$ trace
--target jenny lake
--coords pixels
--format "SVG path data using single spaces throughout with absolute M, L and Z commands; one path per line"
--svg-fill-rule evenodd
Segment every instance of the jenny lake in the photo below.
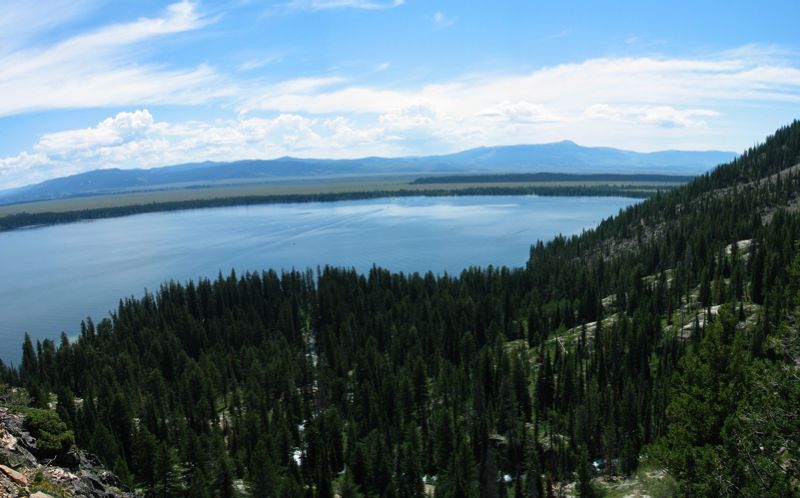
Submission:
M 162 281 L 182 281 L 236 272 L 313 268 L 326 265 L 352 267 L 365 272 L 373 265 L 404 272 L 457 273 L 470 266 L 524 266 L 532 243 L 562 234 L 571 235 L 591 227 L 638 200 L 629 198 L 599 197 L 472 196 L 468 197 L 415 197 L 315 203 L 245 206 L 148 214 L 0 233 L 0 357 L 4 362 L 18 364 L 24 332 L 34 339 L 57 338 L 62 331 L 74 337 L 82 319 L 90 315 L 96 322 L 108 316 L 122 297 L 141 296 L 145 290 L 157 290 Z M 13 262 L 28 261 L 36 263 L 21 265 Z

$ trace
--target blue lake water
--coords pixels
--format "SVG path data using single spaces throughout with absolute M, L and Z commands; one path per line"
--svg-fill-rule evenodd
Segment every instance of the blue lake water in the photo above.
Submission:
M 107 316 L 123 296 L 140 296 L 146 289 L 155 290 L 166 280 L 183 281 L 225 273 L 249 271 L 314 268 L 328 264 L 366 271 L 374 264 L 396 271 L 413 272 L 457 273 L 470 266 L 524 266 L 532 242 L 549 239 L 560 233 L 571 235 L 593 226 L 638 200 L 610 197 L 471 196 L 467 197 L 411 197 L 332 202 L 229 207 L 147 214 L 0 233 L 0 359 L 18 364 L 23 334 L 28 331 L 34 339 L 57 338 L 62 331 L 74 336 L 83 318 L 90 316 L 97 321 Z

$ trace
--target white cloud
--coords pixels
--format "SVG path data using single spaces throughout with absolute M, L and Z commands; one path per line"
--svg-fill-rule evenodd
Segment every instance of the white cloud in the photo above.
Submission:
M 172 123 L 157 121 L 147 109 L 121 113 L 100 122 L 92 127 L 42 135 L 31 151 L 0 159 L 0 188 L 19 186 L 50 177 L 67 175 L 98 168 L 132 168 L 149 167 L 193 161 L 251 158 L 272 158 L 287 155 L 315 157 L 348 157 L 354 153 L 364 155 L 384 154 L 396 155 L 404 151 L 392 145 L 385 128 L 400 129 L 397 124 L 368 128 L 361 127 L 345 117 L 323 119 L 311 118 L 294 114 L 281 114 L 272 118 L 246 117 L 209 122 L 191 121 Z
M 418 98 L 414 94 L 400 91 L 355 86 L 326 92 L 313 91 L 283 92 L 279 89 L 285 85 L 268 87 L 265 91 L 256 91 L 254 96 L 245 100 L 238 109 L 242 112 L 248 112 L 256 110 L 283 112 L 300 112 L 314 114 L 347 113 L 377 113 L 386 112 L 417 103 Z
M 0 175 L 13 173 L 17 171 L 22 171 L 41 165 L 49 163 L 48 157 L 44 154 L 39 153 L 31 154 L 23 150 L 19 155 L 4 158 L 0 158 Z
M 179 69 L 169 69 L 137 63 L 131 48 L 156 38 L 201 28 L 210 21 L 199 13 L 193 3 L 184 1 L 168 6 L 160 17 L 139 19 L 133 22 L 107 26 L 48 46 L 24 49 L 0 55 L 0 116 L 38 110 L 148 104 L 146 103 L 198 103 L 223 95 L 230 95 L 231 91 L 213 69 L 207 66 Z
M 354 77 L 328 75 L 297 78 L 266 84 L 252 79 L 237 82 L 237 92 L 225 93 L 226 85 L 208 68 L 202 91 L 190 84 L 180 85 L 164 101 L 183 102 L 197 92 L 198 101 L 210 95 L 226 95 L 224 102 L 237 112 L 228 120 L 163 122 L 138 103 L 128 107 L 137 111 L 116 114 L 92 127 L 43 135 L 28 151 L 0 159 L 0 186 L 18 185 L 46 177 L 101 167 L 146 167 L 191 161 L 278 157 L 284 155 L 315 157 L 346 157 L 440 153 L 484 145 L 535 143 L 571 139 L 586 145 L 603 145 L 644 150 L 663 148 L 727 148 L 737 150 L 751 142 L 729 147 L 725 137 L 744 128 L 726 114 L 743 106 L 768 106 L 800 110 L 800 70 L 792 58 L 781 57 L 780 52 L 768 46 L 763 57 L 754 46 L 696 58 L 639 57 L 602 58 L 544 68 L 521 74 L 477 74 L 414 87 L 368 85 Z M 109 91 L 127 93 L 125 85 L 110 78 Z M 89 84 L 96 91 L 93 102 L 103 99 L 103 86 Z M 192 14 L 176 14 L 190 24 Z M 59 88 L 53 88 L 49 98 L 58 98 Z M 12 99 L 0 96 L 0 108 Z M 91 105 L 78 94 L 78 105 Z M 6 82 L 0 76 L 0 90 Z
M 2 14 L 0 18 L 0 54 L 11 52 L 29 43 L 32 38 L 46 31 L 69 23 L 81 17 L 96 0 L 38 0 L 34 2 L 27 0 L 4 0 L 2 4 Z
M 451 26 L 455 24 L 455 19 L 451 17 L 447 16 L 441 11 L 436 11 L 432 16 L 432 20 L 436 27 L 440 29 L 446 28 Z
M 414 105 L 383 114 L 379 118 L 379 122 L 381 126 L 393 132 L 423 128 L 432 130 L 439 119 L 435 112 L 423 105 Z
M 339 77 L 307 77 L 303 78 L 298 78 L 285 81 L 267 87 L 261 92 L 268 95 L 305 94 L 310 94 L 323 89 L 347 81 L 343 78 Z
M 71 130 L 47 134 L 41 137 L 35 148 L 50 155 L 76 152 L 101 147 L 113 146 L 145 134 L 153 126 L 154 121 L 148 110 L 138 110 L 131 113 L 126 112 L 120 113 L 101 122 L 95 127 L 83 129 Z
M 256 69 L 279 62 L 283 59 L 283 56 L 272 55 L 257 58 L 249 59 L 242 63 L 237 66 L 237 71 L 250 71 Z
M 496 105 L 485 109 L 479 112 L 477 116 L 488 120 L 501 122 L 524 123 L 532 123 L 555 122 L 564 121 L 564 119 L 548 109 L 543 104 L 535 104 L 525 101 L 512 102 L 504 101 Z
M 276 112 L 317 114 L 344 113 L 365 113 L 382 114 L 415 105 L 425 105 L 440 114 L 464 119 L 475 116 L 502 115 L 517 121 L 572 121 L 586 119 L 586 110 L 601 104 L 634 111 L 626 114 L 640 117 L 643 122 L 657 122 L 657 113 L 642 110 L 671 108 L 677 110 L 668 120 L 678 124 L 694 125 L 693 117 L 714 117 L 715 106 L 751 101 L 800 103 L 800 68 L 781 62 L 762 63 L 757 56 L 737 57 L 726 56 L 691 59 L 644 57 L 638 58 L 604 58 L 543 68 L 527 74 L 509 75 L 480 75 L 412 88 L 370 87 L 340 79 L 312 79 L 297 91 L 291 89 L 297 82 L 251 90 L 238 107 L 243 112 L 262 110 Z
M 288 7 L 299 9 L 314 11 L 335 9 L 350 8 L 366 10 L 379 10 L 395 8 L 404 4 L 406 0 L 390 0 L 384 1 L 362 0 L 293 0 Z
M 697 118 L 717 116 L 721 113 L 706 109 L 691 109 L 679 110 L 669 106 L 640 106 L 618 107 L 602 104 L 597 104 L 586 108 L 585 117 L 593 119 L 612 119 L 634 123 L 653 124 L 666 127 L 702 128 L 707 126 L 706 121 Z

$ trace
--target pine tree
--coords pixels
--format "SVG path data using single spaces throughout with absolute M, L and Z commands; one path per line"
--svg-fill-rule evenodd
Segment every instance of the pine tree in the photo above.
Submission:
M 158 498 L 168 498 L 181 496 L 182 491 L 179 473 L 177 467 L 177 459 L 174 451 L 165 442 L 158 445 L 155 453 L 153 466 L 154 470 L 153 495 Z
M 535 438 L 531 437 L 526 446 L 525 459 L 525 498 L 542 498 L 544 494 L 541 476 L 541 470 L 538 445 Z
M 457 444 L 456 449 L 451 458 L 450 464 L 445 473 L 441 477 L 437 484 L 436 496 L 440 498 L 479 498 L 479 493 L 476 466 L 469 447 L 461 437 Z
M 276 470 L 276 465 L 272 458 L 268 440 L 262 437 L 257 444 L 252 456 L 251 461 L 249 466 L 250 474 L 251 487 L 253 495 L 266 498 L 272 498 L 277 496 L 277 491 L 279 487 L 279 482 Z
M 345 468 L 345 470 L 338 494 L 341 498 L 363 498 L 363 495 L 360 490 L 353 477 L 352 471 L 348 468 Z
M 38 372 L 39 372 L 37 356 L 30 337 L 27 332 L 25 334 L 22 349 L 22 358 L 20 366 L 20 377 L 23 382 L 38 378 Z
M 578 457 L 577 478 L 576 489 L 577 493 L 580 498 L 593 498 L 595 495 L 591 485 L 591 476 L 592 469 L 589 456 L 585 446 L 580 449 Z

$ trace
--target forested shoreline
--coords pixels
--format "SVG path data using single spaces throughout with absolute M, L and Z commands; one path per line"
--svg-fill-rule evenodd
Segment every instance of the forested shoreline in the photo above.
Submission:
M 603 493 L 600 477 L 627 476 L 646 466 L 667 471 L 666 491 L 681 496 L 792 496 L 800 493 L 800 384 L 798 380 L 800 267 L 796 242 L 800 237 L 800 174 L 790 167 L 800 163 L 800 122 L 796 121 L 731 162 L 681 187 L 658 193 L 579 236 L 534 243 L 526 268 L 470 268 L 459 275 L 397 274 L 377 267 L 365 274 L 329 267 L 303 272 L 230 274 L 186 284 L 166 283 L 155 293 L 122 301 L 109 319 L 84 322 L 78 341 L 25 340 L 20 370 L 2 369 L 6 383 L 26 386 L 33 406 L 47 408 L 53 392 L 58 415 L 74 433 L 77 443 L 95 453 L 126 482 L 152 496 L 238 496 L 240 478 L 251 496 L 310 497 L 419 497 L 434 489 L 436 497 L 544 497 L 569 492 L 585 497 Z
M 527 182 L 588 182 L 610 184 L 628 184 L 635 182 L 651 185 L 655 183 L 676 184 L 682 184 L 691 181 L 693 177 L 689 176 L 658 174 L 625 174 L 603 173 L 589 173 L 585 174 L 541 172 L 537 173 L 476 174 L 446 175 L 419 177 L 412 184 L 489 183 L 508 182 L 512 183 Z
M 657 189 L 633 185 L 619 185 L 581 186 L 570 186 L 471 187 L 458 189 L 394 190 L 376 190 L 372 191 L 304 194 L 287 194 L 228 197 L 152 203 L 59 212 L 49 212 L 33 213 L 23 212 L 0 217 L 0 232 L 18 229 L 90 220 L 127 216 L 139 214 L 208 208 L 269 204 L 319 202 L 332 202 L 350 200 L 362 200 L 382 198 L 423 196 L 432 197 L 491 195 L 586 196 L 645 198 L 655 193 Z

